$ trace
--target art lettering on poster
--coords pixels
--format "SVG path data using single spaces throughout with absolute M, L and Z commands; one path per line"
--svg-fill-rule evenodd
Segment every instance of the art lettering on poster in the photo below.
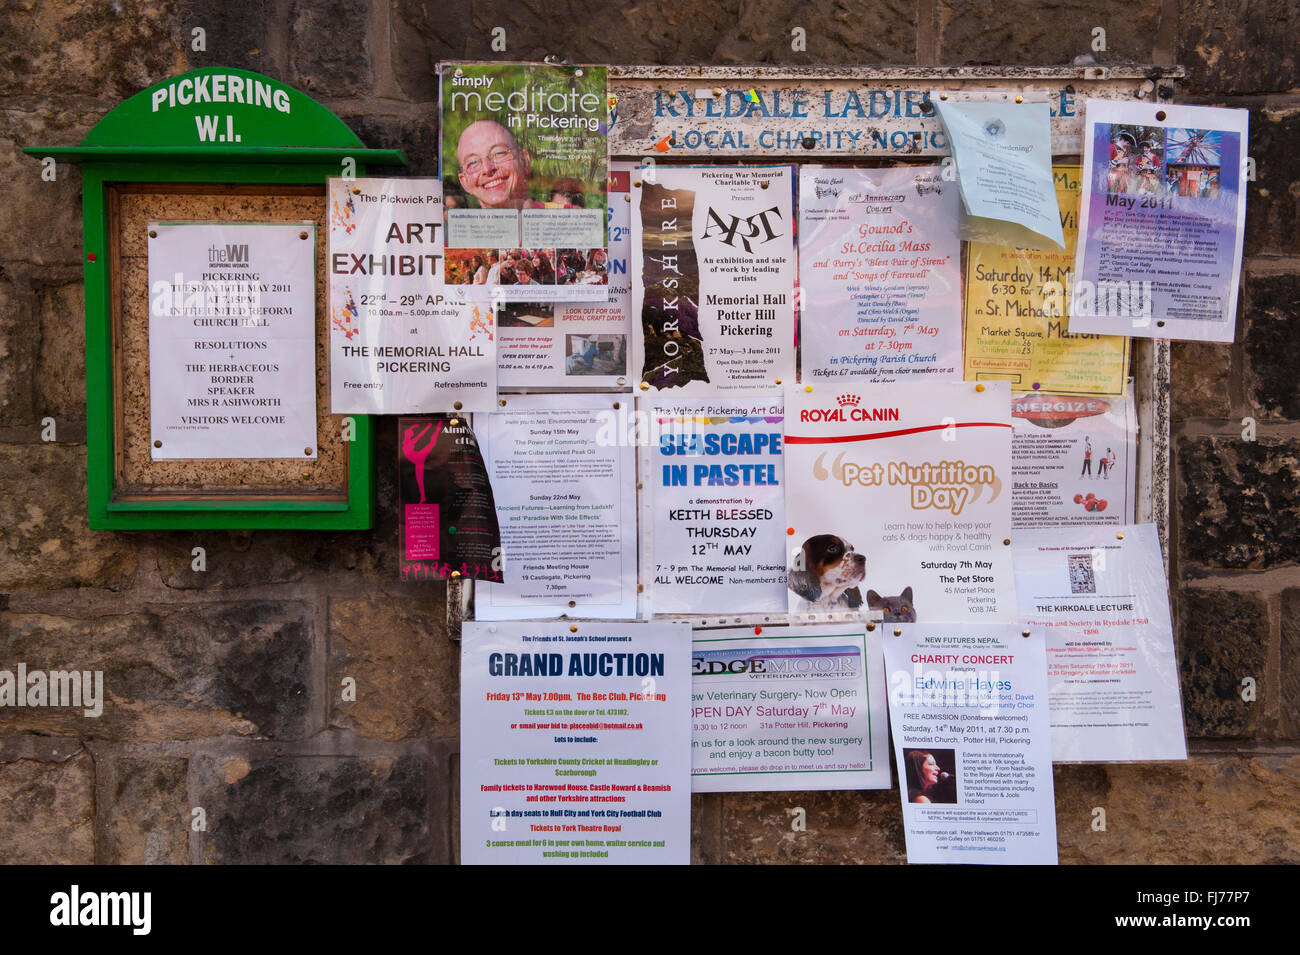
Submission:
M 747 398 L 685 399 L 660 395 L 643 400 L 651 435 L 643 474 L 651 497 L 650 558 L 642 576 L 652 578 L 651 602 L 655 613 L 757 613 L 783 610 L 786 606 L 784 548 L 785 533 L 782 447 L 783 397 L 757 395 Z
M 491 486 L 478 445 L 466 419 L 459 417 L 415 417 L 398 419 L 399 450 L 398 455 L 399 531 L 402 580 L 448 579 L 454 575 L 475 580 L 501 581 L 503 560 L 500 535 Z
M 1012 398 L 1012 519 L 1014 528 L 1120 525 L 1130 522 L 1135 510 L 1137 431 L 1135 404 L 1131 394 L 1121 397 L 1064 396 L 1034 392 Z
M 800 288 L 802 293 L 800 331 L 801 374 L 804 382 L 829 379 L 879 381 L 924 377 L 939 380 L 961 379 L 961 304 L 960 243 L 957 232 L 961 203 L 955 183 L 943 179 L 941 166 L 870 169 L 800 166 Z
M 519 302 L 602 302 L 608 299 L 609 262 L 607 226 L 608 136 L 609 119 L 605 67 L 515 63 L 440 63 L 442 175 L 446 192 L 446 279 L 466 301 Z
M 1129 343 L 1128 337 L 1072 333 L 1069 329 L 1067 310 L 1073 286 L 1081 171 L 1078 165 L 1054 165 L 1053 177 L 1065 241 L 1064 251 L 1044 251 L 972 241 L 966 251 L 964 377 L 969 380 L 1008 380 L 1014 390 L 1069 394 L 1123 395 L 1127 378 Z
M 1056 820 L 1044 634 L 1014 623 L 899 624 L 884 639 L 890 718 L 899 775 L 908 861 L 914 863 L 1016 864 L 1057 864 Z
M 624 619 L 637 616 L 636 470 L 635 443 L 616 437 L 621 402 L 609 396 L 552 394 L 510 397 L 504 409 L 479 421 L 479 438 L 492 486 L 501 533 L 505 583 L 482 583 L 476 588 L 475 612 L 478 619 L 495 620 L 567 616 Z
M 307 461 L 317 459 L 315 280 L 315 223 L 298 223 L 148 223 L 150 459 L 291 458 Z
M 695 630 L 692 661 L 693 785 L 694 792 L 732 792 L 881 789 L 891 787 L 880 627 L 868 633 L 860 622 L 856 628 L 849 624 L 761 628 L 737 627 Z
M 690 396 L 722 395 L 775 387 L 794 378 L 794 299 L 795 271 L 792 166 L 721 167 L 652 167 L 639 172 L 632 182 L 632 240 L 633 282 L 634 372 L 644 388 Z
M 504 390 L 630 390 L 629 359 L 631 336 L 631 276 L 629 270 L 630 228 L 630 181 L 634 163 L 611 163 L 609 190 L 609 219 L 608 300 L 603 302 L 506 303 L 498 311 L 498 384 Z M 535 257 L 534 264 L 543 271 L 549 263 L 541 253 Z
M 330 351 L 331 408 L 334 413 L 399 414 L 438 411 L 484 411 L 496 407 L 496 343 L 491 306 L 458 301 L 443 283 L 442 184 L 436 179 L 362 179 L 329 179 Z
M 1088 99 L 1086 106 L 1083 188 L 1080 216 L 1081 239 L 1076 254 L 1076 281 L 1071 308 L 1070 331 L 1230 343 L 1234 338 L 1245 221 L 1245 193 L 1242 183 L 1248 128 L 1248 110 Z
M 691 726 L 690 629 L 685 623 L 576 624 L 465 622 L 461 658 L 461 853 L 465 864 L 688 864 L 690 859 Z
M 800 386 L 787 390 L 785 439 L 788 593 L 789 612 L 817 613 L 859 609 L 884 611 L 886 621 L 1014 620 L 1016 611 L 1009 542 L 1011 526 L 1011 431 L 1009 386 L 1001 381 L 979 386 L 961 382 L 893 382 L 847 386 Z
M 1040 529 L 1017 534 L 1014 546 L 1015 569 L 1021 618 L 1031 629 L 1046 635 L 1053 757 L 1058 761 L 1141 760 L 1180 760 L 1188 758 L 1164 562 L 1155 524 L 1100 528 Z

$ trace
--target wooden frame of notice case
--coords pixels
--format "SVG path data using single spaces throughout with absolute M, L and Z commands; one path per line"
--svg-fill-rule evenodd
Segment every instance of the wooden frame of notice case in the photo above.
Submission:
M 402 166 L 407 161 L 399 150 L 370 150 L 329 110 L 292 88 L 258 74 L 226 68 L 205 68 L 160 82 L 124 102 L 105 117 L 78 147 L 26 149 L 31 154 L 81 162 L 83 187 L 89 524 L 92 529 L 358 529 L 371 527 L 374 502 L 372 429 L 368 415 L 330 415 L 328 377 L 327 178 L 346 174 L 365 175 L 367 165 Z M 147 252 L 140 256 L 149 220 L 213 223 L 316 223 L 315 287 L 317 452 L 314 459 L 196 459 L 152 461 L 149 451 Z M 202 105 L 194 102 L 200 88 L 207 95 Z

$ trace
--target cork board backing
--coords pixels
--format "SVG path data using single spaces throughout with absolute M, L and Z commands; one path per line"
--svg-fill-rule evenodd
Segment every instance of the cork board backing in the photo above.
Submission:
M 115 430 L 114 499 L 121 501 L 169 499 L 225 501 L 247 500 L 346 501 L 348 488 L 348 443 L 342 440 L 343 416 L 329 414 L 328 293 L 326 266 L 328 227 L 324 186 L 118 183 L 108 187 Z M 316 223 L 315 325 L 316 329 L 317 460 L 271 459 L 207 459 L 152 461 L 150 451 L 149 307 L 147 234 L 149 220 L 183 221 Z

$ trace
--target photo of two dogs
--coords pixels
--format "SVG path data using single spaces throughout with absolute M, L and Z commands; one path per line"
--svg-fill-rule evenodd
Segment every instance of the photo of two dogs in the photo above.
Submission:
M 866 556 L 856 552 L 846 540 L 834 534 L 820 534 L 808 538 L 802 544 L 802 557 L 789 572 L 788 588 L 802 599 L 796 610 L 800 612 L 817 612 L 860 608 L 864 601 L 859 585 L 864 581 L 866 573 Z M 874 590 L 866 590 L 866 605 L 868 610 L 883 610 L 884 622 L 915 622 L 917 618 L 913 601 L 912 589 L 909 585 L 897 596 L 882 596 Z

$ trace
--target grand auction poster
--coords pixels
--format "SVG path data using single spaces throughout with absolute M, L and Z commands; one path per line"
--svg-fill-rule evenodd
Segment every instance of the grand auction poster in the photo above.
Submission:
M 475 594 L 475 614 L 480 619 L 519 619 L 560 616 L 629 619 L 637 615 L 636 457 L 633 443 L 607 440 L 622 403 L 613 397 L 554 394 L 510 397 L 503 410 L 478 418 L 478 436 L 488 470 L 500 528 L 505 583 L 480 583 Z
M 732 792 L 885 789 L 891 785 L 880 629 L 842 623 L 835 625 L 719 628 L 695 631 L 692 658 L 693 788 L 695 792 Z
M 606 301 L 609 269 L 606 225 L 609 109 L 605 67 L 515 63 L 440 63 L 442 175 L 445 187 L 447 281 L 470 302 Z
M 1024 630 L 1020 624 L 945 623 L 904 625 L 884 640 L 890 717 L 899 774 L 908 861 L 914 863 L 1011 864 L 1057 864 L 1056 820 L 1044 635 L 1041 630 Z
M 785 535 L 782 445 L 783 397 L 779 395 L 744 398 L 684 399 L 661 395 L 642 402 L 653 426 L 642 480 L 650 488 L 653 517 L 649 540 L 642 542 L 650 557 L 643 576 L 652 578 L 651 602 L 655 613 L 728 613 L 781 611 L 786 608 L 784 547 Z
M 630 228 L 630 182 L 633 163 L 611 163 L 609 190 L 609 297 L 607 301 L 570 303 L 560 302 L 510 303 L 498 308 L 498 386 L 504 390 L 630 390 L 629 361 L 631 346 L 631 274 L 629 270 Z
M 313 461 L 317 456 L 315 351 L 315 223 L 175 223 L 152 221 L 148 225 L 150 443 L 152 460 L 216 458 L 292 458 Z
M 466 622 L 463 627 L 461 670 L 461 856 L 465 864 L 688 864 L 690 859 L 691 727 L 690 627 L 684 623 L 582 624 Z
M 1016 610 L 1009 541 L 1011 528 L 1011 431 L 1009 386 L 1005 383 L 893 382 L 852 386 L 798 386 L 787 389 L 785 435 L 788 602 L 789 612 L 816 613 L 850 610 L 883 610 L 886 621 L 1015 620 Z
M 1248 110 L 1088 99 L 1086 105 L 1083 187 L 1070 331 L 1229 343 L 1233 341 L 1243 245 L 1246 197 L 1242 182 L 1248 127 Z
M 633 376 L 650 389 L 692 396 L 737 393 L 775 387 L 794 378 L 794 287 L 796 278 L 793 209 L 793 167 L 717 166 L 713 167 L 650 167 L 639 172 L 632 182 L 632 230 L 634 358 Z
M 1073 528 L 1067 531 L 1042 529 L 1017 534 L 1014 555 L 1021 618 L 1031 629 L 1045 634 L 1054 758 L 1059 761 L 1186 760 L 1187 756 L 1178 673 L 1163 556 L 1154 523 L 1113 528 Z
M 1064 251 L 1038 250 L 972 241 L 967 248 L 965 286 L 964 343 L 964 377 L 969 380 L 1008 380 L 1016 391 L 1039 390 L 1061 394 L 1123 395 L 1128 371 L 1129 338 L 1069 332 L 1068 311 L 1078 233 L 1077 223 L 1081 170 L 1077 165 L 1053 166 L 1053 178 L 1065 240 Z
M 329 179 L 330 364 L 331 408 L 334 413 L 401 414 L 436 411 L 485 411 L 496 407 L 496 347 L 491 306 L 459 302 L 443 284 L 442 185 L 437 179 Z
M 802 380 L 822 381 L 959 380 L 962 376 L 960 243 L 957 233 L 961 202 L 956 183 L 943 180 L 941 166 L 868 169 L 804 165 L 800 169 L 799 233 L 801 306 L 800 339 Z

